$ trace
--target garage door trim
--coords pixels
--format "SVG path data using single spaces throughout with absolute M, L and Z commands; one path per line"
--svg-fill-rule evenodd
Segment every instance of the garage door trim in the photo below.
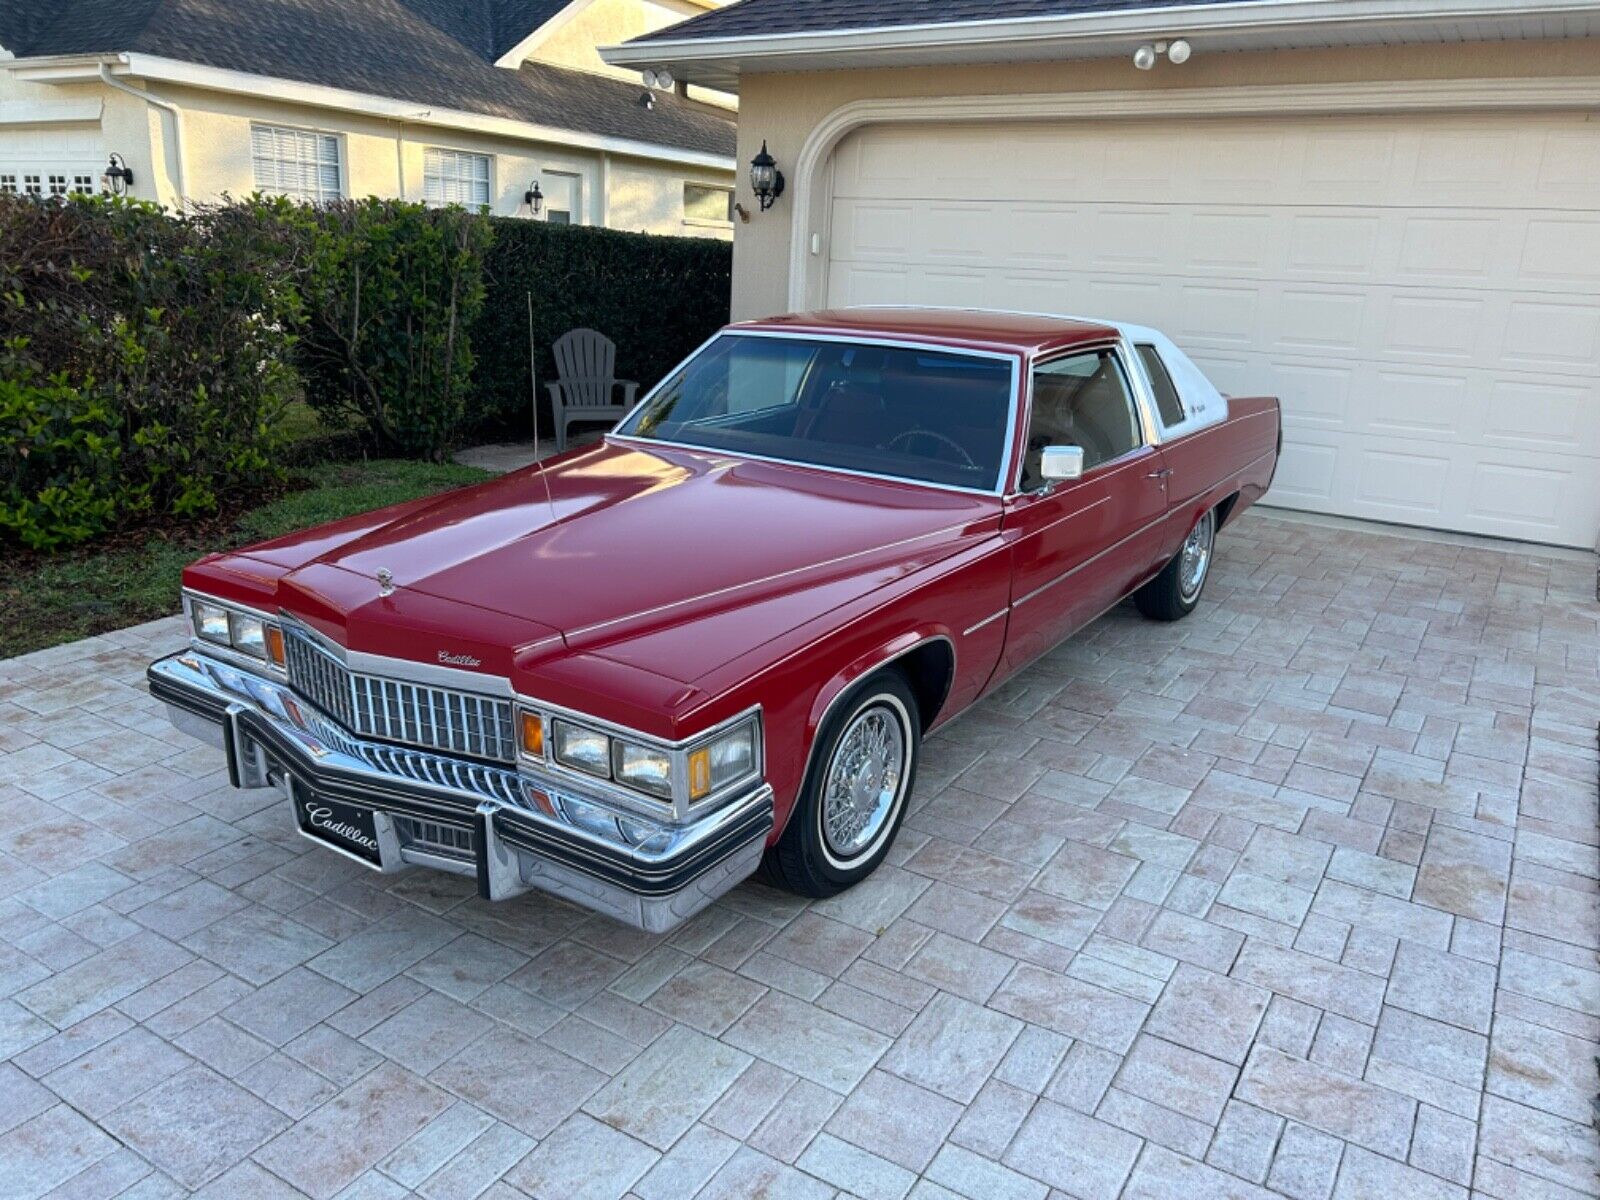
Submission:
M 1251 116 L 1511 110 L 1563 110 L 1600 108 L 1600 77 L 1393 81 L 1315 85 L 1292 85 L 1005 95 L 938 96 L 862 99 L 837 108 L 812 129 L 796 161 L 789 271 L 789 308 L 799 311 L 823 303 L 827 282 L 832 152 L 842 139 L 858 127 L 877 123 L 1127 119 L 1170 117 Z

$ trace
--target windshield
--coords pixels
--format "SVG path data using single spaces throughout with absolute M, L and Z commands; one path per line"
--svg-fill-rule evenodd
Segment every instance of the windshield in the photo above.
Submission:
M 999 488 L 1012 402 L 1012 362 L 1008 358 L 862 342 L 725 334 L 699 352 L 616 431 L 626 436 L 989 492 Z

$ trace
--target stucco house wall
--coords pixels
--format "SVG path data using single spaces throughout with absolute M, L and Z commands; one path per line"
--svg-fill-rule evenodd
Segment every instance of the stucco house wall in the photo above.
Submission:
M 1215 89 L 1256 88 L 1269 98 L 1273 89 L 1342 84 L 1392 84 L 1397 91 L 1423 81 L 1600 78 L 1600 40 L 1578 40 L 1448 44 L 1197 55 L 1180 69 L 1139 73 L 1123 58 L 1036 63 L 780 73 L 745 71 L 741 78 L 737 161 L 747 163 L 766 142 L 787 176 L 787 192 L 768 213 L 757 212 L 747 177 L 740 175 L 737 199 L 753 213 L 736 237 L 732 306 L 736 320 L 791 308 L 791 250 L 817 268 L 826 261 L 826 245 L 813 255 L 804 241 L 795 242 L 793 223 L 801 190 L 811 189 L 810 221 L 799 237 L 824 236 L 819 223 L 826 210 L 827 155 L 809 179 L 797 175 L 798 159 L 815 131 L 835 112 L 855 101 L 926 97 L 928 120 L 944 119 L 939 102 L 958 97 L 1068 96 L 1098 92 L 1173 92 L 1175 112 L 1182 113 L 1184 96 Z

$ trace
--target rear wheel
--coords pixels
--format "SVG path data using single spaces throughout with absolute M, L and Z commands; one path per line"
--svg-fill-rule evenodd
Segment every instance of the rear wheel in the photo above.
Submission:
M 1159 574 L 1134 594 L 1135 603 L 1144 616 L 1155 620 L 1174 621 L 1188 615 L 1197 605 L 1208 575 L 1213 556 L 1216 525 L 1216 509 L 1206 511 L 1196 524 L 1175 556 Z
M 802 790 L 779 842 L 768 851 L 762 869 L 768 881 L 800 894 L 818 898 L 834 895 L 868 876 L 885 857 L 902 822 L 914 779 L 921 739 L 921 724 L 916 700 L 901 673 L 887 669 L 856 685 L 828 716 L 819 732 Z

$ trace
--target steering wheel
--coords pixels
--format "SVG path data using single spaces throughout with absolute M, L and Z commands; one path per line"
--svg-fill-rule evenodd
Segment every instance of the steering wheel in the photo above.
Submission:
M 967 467 L 977 468 L 976 463 L 965 448 L 949 437 L 936 431 L 919 427 L 899 433 L 885 445 L 883 449 L 894 450 L 902 441 L 907 443 L 917 438 L 930 439 L 956 452 Z

